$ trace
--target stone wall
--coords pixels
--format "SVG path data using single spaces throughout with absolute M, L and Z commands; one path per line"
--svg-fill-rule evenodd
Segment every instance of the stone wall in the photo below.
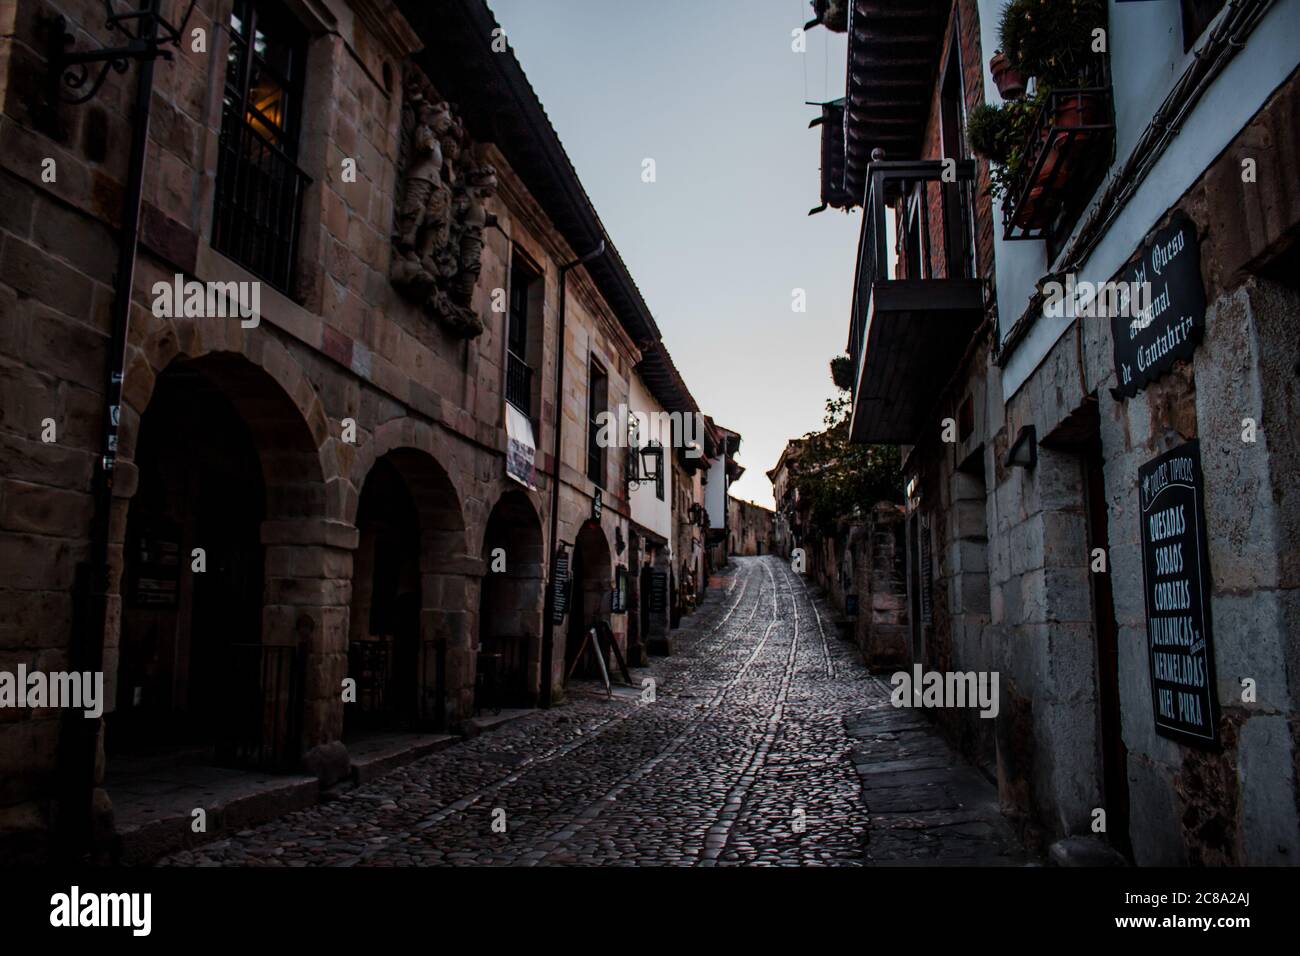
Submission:
M 298 163 L 312 180 L 304 196 L 295 284 L 283 293 L 262 282 L 260 323 L 245 329 L 237 319 L 155 316 L 153 286 L 180 273 L 200 281 L 257 280 L 211 246 L 229 11 L 228 0 L 202 0 L 193 21 L 209 28 L 205 51 L 183 46 L 156 71 L 114 490 L 109 618 L 103 638 L 109 717 L 115 706 L 127 528 L 140 477 L 135 458 L 141 430 L 154 417 L 157 383 L 196 375 L 245 421 L 266 488 L 266 516 L 259 530 L 265 576 L 260 631 L 243 639 L 301 648 L 305 654 L 300 749 L 309 768 L 328 781 L 347 771 L 340 683 L 348 671 L 358 509 L 368 476 L 381 459 L 398 469 L 419 518 L 419 638 L 447 647 L 445 710 L 451 722 L 467 716 L 473 705 L 481 578 L 489 572 L 484 546 L 490 517 L 507 492 L 524 498 L 530 527 L 548 530 L 554 410 L 546 384 L 554 381 L 560 265 L 576 255 L 530 195 L 525 179 L 492 145 L 476 148 L 496 169 L 501 189 L 488 204 L 500 227 L 487 229 L 471 308 L 487 328 L 476 338 L 456 336 L 397 291 L 388 279 L 401 163 L 401 96 L 419 39 L 386 2 L 328 0 L 310 23 Z M 72 20 L 81 47 L 104 38 L 97 4 L 21 0 L 0 10 L 7 22 L 0 119 L 0 654 L 0 665 L 59 669 L 70 659 L 71 591 L 76 564 L 88 557 L 92 479 L 100 451 L 115 252 L 138 67 L 110 76 L 93 102 L 43 113 L 43 16 L 57 9 Z M 569 281 L 559 537 L 572 543 L 590 515 L 594 484 L 585 477 L 587 374 L 593 356 L 608 371 L 610 405 L 623 401 L 638 353 L 583 268 Z M 540 267 L 544 289 L 534 327 L 538 489 L 527 490 L 504 475 L 504 316 L 492 308 L 494 290 L 506 290 L 515 247 Z M 2 710 L 0 717 L 0 837 L 38 845 L 48 832 L 59 747 L 59 714 Z M 604 478 L 605 507 L 597 527 L 611 554 L 628 533 L 622 459 L 611 449 Z M 535 568 L 519 577 L 536 624 L 516 623 L 536 655 L 540 622 Z M 564 628 L 558 628 L 551 676 L 553 685 L 562 681 Z M 48 419 L 57 434 L 43 441 Z M 355 180 L 343 171 L 355 159 Z
M 1298 854 L 1295 666 L 1297 655 L 1297 462 L 1295 369 L 1300 350 L 1294 319 L 1300 300 L 1287 265 L 1300 208 L 1292 184 L 1296 159 L 1291 137 L 1282 132 L 1300 95 L 1294 75 L 1177 204 L 1197 225 L 1208 306 L 1205 337 L 1191 358 L 1126 402 L 1116 398 L 1109 323 L 1083 320 L 1068 330 L 1006 409 L 1006 423 L 995 439 L 989 512 L 994 544 L 990 565 L 992 618 L 1000 633 L 1007 697 L 998 724 L 1005 799 L 1058 833 L 1088 833 L 1091 811 L 1102 804 L 1096 738 L 1097 681 L 1080 460 L 1069 442 L 1081 415 L 1095 414 L 1102 452 L 1114 613 L 1119 629 L 1119 690 L 1134 861 L 1143 864 L 1264 864 L 1294 862 Z M 1202 446 L 1221 750 L 1199 750 L 1156 735 L 1152 721 L 1136 470 L 1145 462 L 1195 437 Z M 1033 424 L 1041 440 L 1034 471 L 1002 466 L 1006 448 L 1021 426 Z M 1266 171 L 1255 184 L 1242 183 L 1242 159 L 1254 156 Z M 1010 771 L 1029 771 L 1029 792 L 1013 792 Z M 1259 426 L 1256 442 L 1242 441 L 1246 418 Z M 1256 680 L 1258 699 L 1243 700 L 1244 678 Z
M 774 515 L 771 510 L 751 502 L 729 497 L 728 502 L 729 547 L 732 554 L 746 556 L 772 553 L 774 529 L 773 524 Z

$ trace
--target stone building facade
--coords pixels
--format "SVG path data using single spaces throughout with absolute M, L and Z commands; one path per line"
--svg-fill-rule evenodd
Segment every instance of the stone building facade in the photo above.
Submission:
M 687 454 L 685 449 L 677 449 L 670 459 L 674 478 L 674 565 L 671 579 L 672 599 L 670 617 L 671 627 L 676 628 L 682 617 L 702 600 L 707 589 L 704 491 L 703 476 L 708 466 L 708 458 L 703 454 L 696 457 Z M 706 432 L 706 447 L 709 442 Z
M 732 555 L 751 556 L 773 553 L 774 523 L 774 513 L 769 509 L 757 504 L 730 496 L 728 500 L 729 549 Z
M 1300 30 L 1300 3 L 1214 4 L 1206 19 L 1160 5 L 1107 3 L 1109 42 L 1103 87 L 1114 128 L 1100 131 L 1092 174 L 1079 163 L 1065 199 L 1039 237 L 1019 235 L 1017 197 L 987 201 L 988 161 L 972 157 L 961 131 L 975 105 L 1002 102 L 989 61 L 997 47 L 1000 3 L 959 0 L 919 5 L 907 30 L 932 87 L 913 106 L 924 120 L 908 131 L 847 111 L 839 130 L 823 133 L 840 166 L 823 168 L 823 194 L 848 205 L 882 203 L 895 209 L 899 259 L 859 283 L 850 342 L 856 369 L 854 439 L 900 443 L 905 449 L 908 658 L 930 670 L 998 672 L 1001 704 L 995 720 L 955 707 L 932 712 L 948 734 L 998 782 L 1003 809 L 1065 862 L 1106 848 L 1139 864 L 1276 864 L 1297 860 L 1296 646 L 1294 552 L 1300 517 L 1294 506 L 1297 451 L 1293 380 L 1300 347 L 1295 331 L 1295 158 L 1296 52 L 1280 39 Z M 1168 673 L 1158 665 L 1161 569 L 1152 563 L 1142 479 L 1167 454 L 1196 463 L 1201 504 L 1187 509 L 1203 525 L 1204 617 L 1205 695 L 1212 717 L 1209 743 L 1157 730 Z M 1198 289 L 1205 302 L 1202 337 L 1135 388 L 1121 375 L 1111 320 L 1046 309 L 1049 281 L 1107 282 L 1129 274 L 1164 236 L 1197 238 L 1180 309 L 1194 315 Z M 892 24 L 850 3 L 849 89 L 869 82 Z M 893 320 L 893 298 L 910 281 L 927 290 L 933 316 L 960 345 L 947 351 L 935 336 L 915 338 Z M 972 183 L 973 202 L 948 205 L 941 186 L 914 186 L 946 157 Z M 1172 109 L 1186 110 L 1172 136 L 1160 117 Z M 1203 70 L 1215 70 L 1213 82 L 1197 86 Z M 910 394 L 894 373 L 920 384 Z
M 774 493 L 773 550 L 783 558 L 790 558 L 793 549 L 799 545 L 801 531 L 806 521 L 806 508 L 801 508 L 798 491 L 794 478 L 796 465 L 800 452 L 801 439 L 791 439 L 786 444 L 775 466 L 766 473 Z
M 153 69 L 134 278 L 126 308 L 114 311 L 119 231 L 132 221 L 131 133 L 146 121 L 134 108 L 142 66 L 112 72 L 84 105 L 48 101 L 46 52 L 60 13 L 77 50 L 113 44 L 97 4 L 19 0 L 0 9 L 5 42 L 0 83 L 0 669 L 59 671 L 102 660 L 105 713 L 95 720 L 53 709 L 0 709 L 0 839 L 18 854 L 44 855 L 55 832 L 83 847 L 89 806 L 100 843 L 111 839 L 115 765 L 142 754 L 275 769 L 304 767 L 327 784 L 349 772 L 347 741 L 374 730 L 456 728 L 482 698 L 526 705 L 559 698 L 585 628 L 600 619 L 625 643 L 628 617 L 610 606 L 616 571 L 630 528 L 624 451 L 596 442 L 595 414 L 625 402 L 644 356 L 664 351 L 659 330 L 597 217 L 513 53 L 493 50 L 495 22 L 482 0 L 429 4 L 383 0 L 200 0 L 173 57 Z M 95 488 L 109 475 L 105 595 L 95 589 Z M 125 328 L 123 375 L 112 382 L 114 328 Z M 187 4 L 163 3 L 165 16 L 180 16 Z M 122 390 L 108 427 L 107 395 Z
M 744 469 L 735 458 L 741 443 L 741 435 L 718 425 L 710 419 L 706 431 L 706 457 L 710 464 L 702 474 L 705 529 L 706 578 L 726 566 L 730 550 L 729 525 L 730 511 L 728 506 L 730 485 L 742 476 Z

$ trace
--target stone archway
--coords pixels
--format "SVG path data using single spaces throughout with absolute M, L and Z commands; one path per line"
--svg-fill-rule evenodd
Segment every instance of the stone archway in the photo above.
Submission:
M 321 707 L 313 711 L 313 693 L 320 695 L 330 670 L 330 631 L 339 627 L 350 569 L 349 541 L 341 526 L 327 521 L 326 482 L 318 438 L 303 411 L 322 423 L 323 413 L 301 377 L 293 378 L 296 400 L 272 371 L 239 352 L 210 352 L 190 358 L 175 350 L 160 369 L 133 367 L 128 376 L 113 527 L 121 558 L 112 585 L 117 614 L 111 615 L 104 659 L 114 701 L 108 745 L 111 751 L 177 749 L 230 763 L 282 768 L 295 767 L 304 750 L 337 737 Z
M 484 566 L 479 613 L 479 666 L 481 673 L 477 706 L 536 706 L 539 694 L 541 674 L 541 639 L 544 598 L 544 557 L 542 524 L 536 508 L 523 490 L 510 490 L 503 494 L 494 507 L 487 522 L 482 549 Z
M 598 621 L 608 621 L 613 570 L 611 552 L 606 536 L 599 524 L 589 520 L 581 528 L 576 538 L 571 565 L 572 587 L 565 652 L 566 674 L 572 669 L 588 629 Z M 573 672 L 576 676 L 595 676 L 594 657 L 587 653 Z
M 443 728 L 468 716 L 472 708 L 480 562 L 467 554 L 467 535 L 460 494 L 450 476 L 430 451 L 438 444 L 428 427 L 405 419 L 381 427 L 357 457 L 353 483 L 361 489 L 349 516 L 359 526 L 353 599 L 347 632 L 350 668 L 360 668 L 369 656 L 372 673 L 348 673 L 362 685 L 365 680 L 384 682 L 386 718 L 376 722 L 384 726 Z M 377 547 L 386 539 L 402 550 L 400 555 L 377 553 Z M 390 644 L 388 651 L 375 655 L 375 639 Z M 399 528 L 402 512 L 407 512 L 414 525 Z M 403 499 L 395 508 L 394 496 Z

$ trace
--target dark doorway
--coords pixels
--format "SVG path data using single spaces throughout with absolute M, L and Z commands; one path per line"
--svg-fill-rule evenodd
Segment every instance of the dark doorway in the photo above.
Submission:
M 931 621 L 931 596 L 932 574 L 929 524 L 919 507 L 908 517 L 908 543 L 907 554 L 908 576 L 909 620 L 911 640 L 911 658 L 913 663 L 925 663 L 926 641 L 926 629 Z
M 484 539 L 483 556 L 486 571 L 480 590 L 479 651 L 476 670 L 475 709 L 536 706 L 540 685 L 540 643 L 543 603 L 542 532 L 540 519 L 524 493 L 512 491 L 502 496 L 491 513 Z
M 1115 616 L 1109 558 L 1108 510 L 1104 489 L 1103 452 L 1099 431 L 1091 431 L 1081 453 L 1086 501 L 1089 559 L 1091 565 L 1100 551 L 1107 563 L 1105 573 L 1091 573 L 1095 636 L 1097 648 L 1097 670 L 1103 801 L 1107 813 L 1106 834 L 1110 843 L 1127 857 L 1132 857 L 1129 829 L 1130 818 L 1127 773 L 1127 753 L 1122 734 L 1118 671 L 1118 624 Z
M 294 765 L 300 749 L 302 664 L 306 650 L 299 633 L 266 633 L 263 616 L 266 552 L 260 538 L 265 519 L 280 517 L 291 500 L 301 515 L 312 508 L 320 485 L 311 437 L 295 405 L 266 373 L 242 357 L 227 353 L 177 361 L 160 373 L 142 419 L 133 458 L 140 477 L 129 507 L 123 541 L 122 610 L 115 710 L 108 718 L 107 745 L 111 754 L 135 756 L 125 766 L 143 769 L 151 762 L 169 765 L 197 760 L 280 769 Z M 277 481 L 268 488 L 266 474 L 274 473 Z
M 128 513 L 117 703 L 107 738 L 114 752 L 127 753 L 161 747 L 206 748 L 217 743 L 217 734 L 230 703 L 223 690 L 234 646 L 261 644 L 263 553 L 259 535 L 265 508 L 265 490 L 254 440 L 243 420 L 221 390 L 192 364 L 175 365 L 160 376 L 142 422 L 136 458 L 140 481 Z M 195 572 L 195 549 L 201 549 L 202 571 Z
M 651 609 L 653 585 L 653 569 L 648 562 L 642 566 L 639 573 L 638 590 L 638 616 L 639 634 L 644 635 L 650 634 L 651 618 Z
M 419 515 L 405 481 L 391 460 L 379 458 L 367 476 L 359 500 L 357 520 L 360 541 L 354 557 L 354 585 L 349 633 L 348 676 L 355 681 L 356 699 L 345 706 L 345 734 L 363 730 L 415 728 L 420 712 L 420 623 L 421 595 Z
M 577 536 L 572 561 L 572 592 L 566 640 L 566 672 L 573 667 L 588 630 L 599 622 L 607 620 L 612 579 L 612 571 L 610 551 L 604 533 L 598 524 L 587 522 Z M 589 646 L 573 673 L 575 677 L 592 678 L 600 676 L 595 654 Z
M 1101 438 L 1099 406 L 1095 395 L 1089 397 L 1054 430 L 1042 447 L 1067 453 L 1078 459 L 1086 527 L 1086 542 L 1096 650 L 1097 727 L 1102 805 L 1106 812 L 1106 840 L 1118 851 L 1131 859 L 1130 818 L 1126 749 L 1122 735 L 1118 671 L 1118 626 L 1114 609 L 1109 547 L 1109 514 L 1104 485 L 1104 453 Z M 1101 555 L 1105 560 L 1105 571 L 1093 570 Z

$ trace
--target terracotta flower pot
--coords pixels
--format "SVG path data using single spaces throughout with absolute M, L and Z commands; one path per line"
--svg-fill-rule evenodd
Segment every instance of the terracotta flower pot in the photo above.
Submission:
M 1100 97 L 1093 93 L 1081 92 L 1062 97 L 1057 101 L 1054 122 L 1057 127 L 1066 128 L 1099 125 L 1103 120 L 1103 109 Z
M 1090 129 L 1072 133 L 1056 132 L 1049 147 L 1050 155 L 1044 160 L 1043 173 L 1037 181 L 1052 189 L 1059 189 L 1068 182 L 1077 165 L 1076 161 L 1094 134 Z M 1059 130 L 1067 130 L 1099 125 L 1104 122 L 1103 103 L 1097 95 L 1089 93 L 1078 93 L 1063 97 L 1057 102 L 1053 120 L 1054 127 Z M 1074 137 L 1072 146 L 1066 142 Z
M 1021 72 L 1013 67 L 1008 57 L 1002 51 L 997 51 L 991 59 L 989 64 L 991 74 L 1002 98 L 1006 100 L 1018 99 L 1024 95 L 1026 84 L 1025 78 Z

